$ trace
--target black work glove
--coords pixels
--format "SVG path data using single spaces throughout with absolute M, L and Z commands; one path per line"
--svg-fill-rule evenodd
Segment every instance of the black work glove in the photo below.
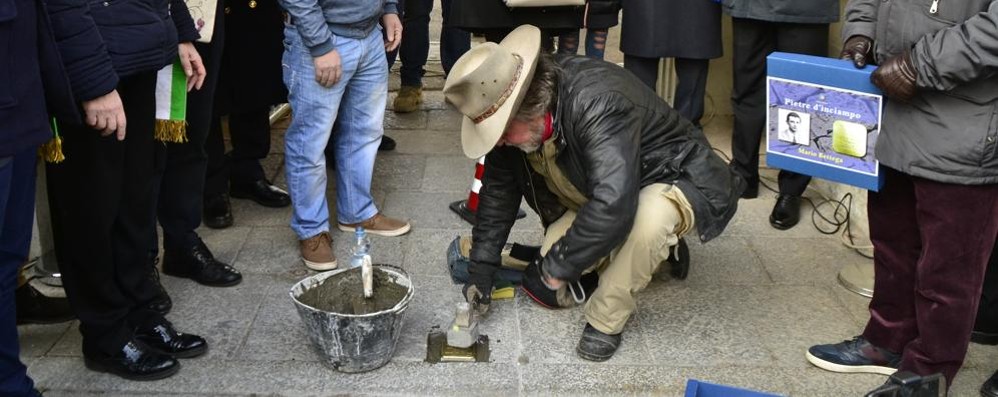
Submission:
M 870 38 L 862 35 L 852 35 L 845 43 L 840 54 L 840 58 L 846 60 L 851 60 L 856 68 L 863 68 L 867 63 L 867 61 L 872 55 L 874 41 Z
M 472 261 L 468 269 L 469 275 L 468 280 L 463 289 L 463 294 L 466 300 L 478 314 L 485 314 L 488 310 L 491 300 L 491 296 L 494 284 L 494 276 L 499 267 L 498 266 Z
M 908 102 L 917 94 L 916 82 L 918 73 L 912 61 L 910 50 L 907 50 L 899 55 L 891 58 L 884 62 L 871 76 L 871 82 L 883 91 L 884 95 L 892 99 Z

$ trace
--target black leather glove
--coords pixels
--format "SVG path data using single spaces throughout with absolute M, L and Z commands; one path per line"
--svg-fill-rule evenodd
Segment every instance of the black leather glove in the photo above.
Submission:
M 861 35 L 852 35 L 845 43 L 840 54 L 840 58 L 846 60 L 852 60 L 856 68 L 863 68 L 867 63 L 867 59 L 871 58 L 874 43 L 871 38 Z
M 543 257 L 538 254 L 528 265 L 524 271 L 521 286 L 528 295 L 532 299 L 546 308 L 552 309 L 560 307 L 557 298 L 557 291 L 550 288 L 544 280 L 545 274 L 543 267 Z
M 468 280 L 463 289 L 463 294 L 466 300 L 478 314 L 485 314 L 488 310 L 491 303 L 491 296 L 494 284 L 494 276 L 499 267 L 497 265 L 493 265 L 472 261 L 468 268 L 469 276 Z
M 887 97 L 904 102 L 910 101 L 917 93 L 916 80 L 917 82 L 917 70 L 914 65 L 912 60 L 910 50 L 907 50 L 901 54 L 893 57 L 884 62 L 871 76 L 872 83 L 882 90 Z

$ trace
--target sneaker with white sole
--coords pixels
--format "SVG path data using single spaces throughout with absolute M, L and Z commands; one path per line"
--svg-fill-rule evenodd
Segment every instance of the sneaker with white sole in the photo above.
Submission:
M 300 241 L 300 250 L 302 259 L 305 265 L 310 269 L 317 271 L 325 271 L 334 270 L 337 266 L 337 262 L 332 247 L 332 238 L 326 230 L 314 236 Z
M 410 231 L 411 227 L 408 221 L 391 218 L 380 213 L 371 218 L 362 222 L 353 224 L 345 224 L 339 223 L 338 228 L 343 231 L 348 232 L 354 232 L 357 226 L 363 227 L 367 233 L 377 235 L 389 237 L 401 236 Z
M 862 336 L 857 336 L 852 339 L 835 344 L 817 345 L 810 347 L 806 353 L 806 357 L 809 362 L 818 367 L 832 372 L 849 373 L 872 373 L 890 375 L 896 372 L 902 355 L 873 345 Z

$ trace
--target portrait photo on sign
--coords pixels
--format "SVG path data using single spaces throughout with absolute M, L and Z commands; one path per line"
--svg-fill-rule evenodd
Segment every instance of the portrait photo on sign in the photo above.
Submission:
M 778 111 L 778 133 L 777 138 L 781 141 L 802 145 L 810 145 L 810 121 L 811 115 L 807 113 L 793 110 L 780 108 Z

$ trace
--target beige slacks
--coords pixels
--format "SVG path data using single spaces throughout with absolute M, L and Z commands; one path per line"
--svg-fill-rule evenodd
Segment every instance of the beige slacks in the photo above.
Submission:
M 678 239 L 690 231 L 695 223 L 693 209 L 679 188 L 668 184 L 656 183 L 641 189 L 634 223 L 626 240 L 606 257 L 591 265 L 584 273 L 595 271 L 599 272 L 599 285 L 584 306 L 586 320 L 599 331 L 608 334 L 619 334 L 636 307 L 633 294 L 645 288 L 660 265 L 668 257 L 670 248 L 678 243 Z M 570 210 L 547 228 L 541 253 L 546 254 L 553 244 L 566 234 L 576 217 L 576 212 Z M 565 307 L 577 305 L 566 282 L 557 293 L 559 306 Z M 578 298 L 581 291 L 573 291 Z

